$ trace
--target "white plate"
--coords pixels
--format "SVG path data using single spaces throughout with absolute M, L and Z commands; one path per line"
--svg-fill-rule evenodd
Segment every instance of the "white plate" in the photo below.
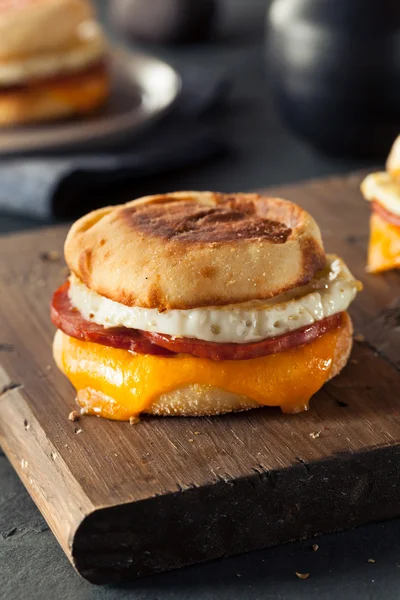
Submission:
M 131 138 L 139 129 L 169 108 L 177 97 L 181 87 L 180 77 L 173 68 L 166 63 L 147 54 L 116 49 L 110 55 L 111 79 L 111 96 L 106 107 L 92 116 L 34 125 L 0 129 L 0 154 L 7 154 L 51 150 L 63 150 L 71 147 L 96 146 L 127 137 Z

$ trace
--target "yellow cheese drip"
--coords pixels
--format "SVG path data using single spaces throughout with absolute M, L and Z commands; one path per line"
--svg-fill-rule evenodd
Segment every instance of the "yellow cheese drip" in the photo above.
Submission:
M 253 359 L 216 361 L 180 354 L 175 357 L 164 357 L 131 353 L 127 351 L 81 341 L 62 333 L 61 367 L 78 392 L 78 399 L 89 413 L 116 420 L 127 420 L 131 417 L 149 409 L 152 403 L 165 393 L 192 384 L 203 384 L 217 387 L 227 391 L 248 397 L 261 405 L 278 406 L 285 412 L 293 413 L 307 409 L 310 398 L 317 392 L 329 377 L 337 343 L 343 325 L 336 329 L 321 336 L 309 344 L 284 352 Z M 93 391 L 101 393 L 96 395 Z
M 368 271 L 373 272 L 377 272 L 384 271 L 396 268 L 400 268 L 400 228 L 390 223 L 374 212 L 370 219 L 370 239 L 368 253 Z

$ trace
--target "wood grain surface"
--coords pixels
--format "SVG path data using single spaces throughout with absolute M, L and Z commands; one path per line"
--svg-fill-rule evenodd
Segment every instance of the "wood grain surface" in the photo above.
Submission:
M 350 309 L 358 335 L 350 362 L 341 375 L 324 387 L 313 400 L 310 411 L 293 417 L 267 408 L 240 414 L 211 418 L 145 418 L 136 426 L 87 417 L 71 423 L 67 415 L 75 408 L 73 388 L 53 364 L 51 346 L 54 329 L 49 320 L 49 304 L 52 291 L 67 276 L 61 254 L 66 227 L 0 238 L 0 443 L 76 569 L 90 581 L 99 582 L 139 576 L 252 549 L 400 515 L 400 274 L 366 275 L 364 270 L 368 232 L 368 207 L 359 194 L 360 173 L 345 177 L 322 180 L 273 190 L 274 194 L 293 200 L 311 212 L 320 224 L 327 250 L 341 255 L 365 287 Z

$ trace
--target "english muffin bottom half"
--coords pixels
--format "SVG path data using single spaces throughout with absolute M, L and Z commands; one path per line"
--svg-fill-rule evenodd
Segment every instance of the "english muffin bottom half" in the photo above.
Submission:
M 297 205 L 282 199 L 249 194 L 225 194 L 189 191 L 146 197 L 123 205 L 105 208 L 89 213 L 72 226 L 65 243 L 65 257 L 71 272 L 69 279 L 54 293 L 51 312 L 57 331 L 53 346 L 55 362 L 75 387 L 81 412 L 119 420 L 135 418 L 141 413 L 189 416 L 213 415 L 263 406 L 279 406 L 285 412 L 295 413 L 307 409 L 311 396 L 346 365 L 352 343 L 352 324 L 346 310 L 361 287 L 339 257 L 325 254 L 319 229 L 312 217 Z

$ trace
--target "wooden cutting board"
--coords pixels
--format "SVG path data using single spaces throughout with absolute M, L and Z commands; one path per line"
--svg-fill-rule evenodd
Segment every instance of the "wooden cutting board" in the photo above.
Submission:
M 61 251 L 67 228 L 55 228 L 0 239 L 0 443 L 77 571 L 94 583 L 139 576 L 296 539 L 400 515 L 400 274 L 394 272 L 379 276 L 365 275 L 364 268 L 368 230 L 368 206 L 359 195 L 360 174 L 291 186 L 273 192 L 297 202 L 313 214 L 321 227 L 327 250 L 340 253 L 366 288 L 350 309 L 358 334 L 351 360 L 343 373 L 318 393 L 309 412 L 294 416 L 282 415 L 279 410 L 267 408 L 235 415 L 211 418 L 145 418 L 137 425 L 105 421 L 90 416 L 71 423 L 67 415 L 75 408 L 73 388 L 53 365 L 51 347 L 54 330 L 49 321 L 49 303 L 52 291 L 66 277 L 65 268 L 56 253 Z

